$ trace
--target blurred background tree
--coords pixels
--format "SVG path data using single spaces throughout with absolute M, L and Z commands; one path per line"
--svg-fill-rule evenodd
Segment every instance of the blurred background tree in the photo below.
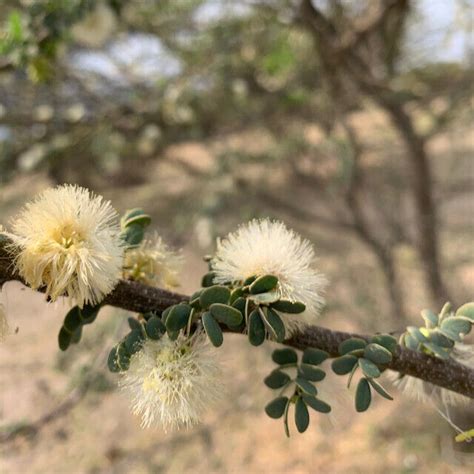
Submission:
M 419 37 L 430 33 L 417 31 L 426 12 L 422 3 L 405 0 L 354 2 L 269 1 L 235 2 L 195 0 L 155 1 L 21 0 L 4 2 L 0 10 L 2 25 L 0 97 L 0 162 L 2 183 L 21 173 L 45 172 L 54 183 L 73 182 L 94 188 L 138 185 L 147 181 L 149 164 L 164 159 L 170 144 L 193 141 L 221 143 L 211 154 L 215 165 L 202 172 L 202 158 L 191 156 L 180 164 L 192 177 L 204 201 L 195 201 L 189 212 L 216 216 L 227 209 L 229 199 L 245 202 L 251 215 L 267 203 L 278 216 L 286 215 L 339 229 L 356 238 L 371 251 L 384 276 L 389 311 L 393 319 L 406 320 L 407 311 L 395 255 L 400 248 L 414 248 L 422 267 L 427 291 L 436 305 L 449 298 L 450 292 L 441 274 L 439 203 L 469 190 L 472 176 L 467 176 L 468 157 L 460 150 L 436 169 L 429 145 L 448 130 L 467 128 L 471 119 L 472 50 L 465 48 L 465 61 L 446 62 L 433 54 L 423 57 Z M 256 135 L 236 146 L 225 143 L 228 137 L 252 132 Z M 456 6 L 460 19 L 468 17 L 469 5 L 460 1 Z M 454 26 L 468 34 L 470 25 L 459 21 Z M 216 185 L 203 187 L 211 172 Z M 267 173 L 247 172 L 260 165 Z

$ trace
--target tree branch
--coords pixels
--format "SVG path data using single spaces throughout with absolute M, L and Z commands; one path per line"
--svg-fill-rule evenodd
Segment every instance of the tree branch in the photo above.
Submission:
M 414 376 L 432 384 L 451 390 L 474 399 L 474 370 L 453 360 L 443 360 L 403 348 L 399 347 L 388 368 L 406 375 Z M 155 311 L 159 313 L 169 306 L 187 299 L 187 296 L 157 288 L 150 287 L 136 282 L 121 280 L 113 292 L 105 298 L 104 303 L 116 307 L 135 312 L 146 312 Z M 302 350 L 312 346 L 326 351 L 333 357 L 338 356 L 338 347 L 341 342 L 351 337 L 361 337 L 367 340 L 368 336 L 332 330 L 317 326 L 307 326 L 304 331 L 296 333 L 289 339 L 285 340 L 283 344 Z M 0 286 L 7 281 L 15 280 L 22 282 L 21 278 L 14 270 L 12 259 L 5 248 L 5 244 L 0 239 Z

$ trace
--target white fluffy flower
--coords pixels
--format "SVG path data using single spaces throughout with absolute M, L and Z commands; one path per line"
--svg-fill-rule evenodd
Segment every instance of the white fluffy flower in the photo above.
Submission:
M 133 413 L 142 417 L 142 428 L 161 423 L 165 430 L 190 426 L 200 421 L 202 416 L 212 403 L 220 399 L 223 394 L 223 386 L 221 382 L 221 372 L 215 350 L 202 332 L 188 338 L 181 334 L 174 342 L 166 335 L 159 340 L 147 339 L 140 351 L 132 355 L 129 368 L 122 376 L 120 386 L 131 396 Z
M 126 251 L 124 259 L 123 275 L 125 279 L 129 279 L 141 282 L 148 285 L 157 287 L 164 286 L 169 288 L 179 286 L 179 274 L 182 263 L 182 259 L 180 255 L 170 250 L 159 235 L 155 235 L 153 239 L 143 241 L 139 247 L 130 249 Z
M 226 238 L 219 242 L 216 254 L 212 261 L 212 267 L 216 275 L 214 281 L 218 283 L 230 282 L 240 284 L 249 277 L 272 274 L 279 278 L 279 289 L 282 299 L 303 302 L 306 306 L 306 310 L 303 314 L 295 315 L 284 314 L 284 322 L 290 331 L 297 328 L 303 323 L 310 323 L 314 321 L 324 303 L 323 292 L 327 282 L 326 278 L 312 267 L 315 259 L 314 251 L 311 243 L 286 227 L 284 223 L 267 219 L 251 221 L 239 227 L 236 232 L 229 234 Z
M 404 376 L 400 377 L 398 373 L 392 373 L 391 378 L 392 382 L 407 396 L 417 401 L 425 403 L 433 403 L 443 409 L 452 406 L 463 405 L 473 401 L 472 399 L 453 391 L 445 389 L 411 376 Z M 474 346 L 457 342 L 450 356 L 457 362 L 465 365 L 474 370 Z
M 116 211 L 112 207 L 109 201 L 104 201 L 102 197 L 94 195 L 86 189 L 71 185 L 64 185 L 45 191 L 31 203 L 27 204 L 13 223 L 16 256 L 15 263 L 18 271 L 29 286 L 34 289 L 44 287 L 46 293 L 53 301 L 65 294 L 70 297 L 81 307 L 86 303 L 97 304 L 114 288 L 120 276 L 123 254 Z

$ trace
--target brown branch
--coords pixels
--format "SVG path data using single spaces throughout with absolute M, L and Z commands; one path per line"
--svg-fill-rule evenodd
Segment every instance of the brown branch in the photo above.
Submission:
M 416 377 L 436 385 L 456 392 L 474 399 L 474 370 L 453 360 L 441 360 L 424 354 L 399 347 L 388 368 L 404 374 Z M 169 306 L 187 299 L 185 295 L 169 292 L 165 290 L 146 286 L 139 283 L 121 280 L 113 292 L 106 297 L 104 303 L 116 307 L 135 312 L 162 311 Z M 284 341 L 285 345 L 302 350 L 309 347 L 316 347 L 326 351 L 332 356 L 338 356 L 338 347 L 341 342 L 351 337 L 362 337 L 367 339 L 367 336 L 337 331 L 317 326 L 307 326 L 305 330 Z M 22 281 L 20 277 L 14 270 L 11 259 L 0 240 L 0 285 L 7 281 L 13 280 Z

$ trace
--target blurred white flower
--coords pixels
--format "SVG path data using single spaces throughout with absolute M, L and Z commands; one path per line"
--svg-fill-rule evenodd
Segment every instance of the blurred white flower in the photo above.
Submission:
M 473 401 L 471 398 L 462 395 L 458 393 L 429 383 L 417 378 L 405 375 L 400 378 L 400 374 L 394 372 L 390 374 L 391 381 L 401 390 L 403 394 L 414 400 L 425 403 L 433 403 L 442 410 L 448 407 L 463 405 Z M 452 358 L 459 363 L 467 366 L 474 370 L 474 345 L 456 343 L 451 354 Z
M 46 104 L 42 104 L 35 108 L 33 112 L 34 114 L 35 119 L 41 122 L 45 122 L 50 120 L 53 118 L 54 114 L 54 110 L 50 105 Z
M 94 305 L 100 302 L 115 286 L 120 276 L 123 257 L 122 243 L 119 236 L 118 215 L 109 202 L 100 197 L 92 194 L 86 189 L 71 185 L 65 185 L 44 191 L 34 202 L 28 203 L 12 223 L 16 257 L 15 264 L 18 271 L 27 284 L 34 289 L 43 288 L 52 301 L 63 295 L 69 296 L 81 307 L 87 303 Z
M 221 373 L 215 349 L 211 346 L 203 333 L 196 333 L 190 338 L 181 334 L 175 341 L 171 341 L 167 335 L 158 340 L 147 339 L 140 351 L 132 355 L 129 368 L 122 376 L 119 385 L 131 396 L 133 413 L 142 417 L 142 428 L 162 423 L 164 430 L 190 426 L 200 421 L 204 413 L 211 405 L 222 397 L 224 391 L 221 381 Z
M 305 313 L 293 315 L 282 314 L 285 325 L 290 332 L 304 324 L 314 322 L 320 310 L 324 303 L 323 292 L 327 282 L 326 277 L 312 267 L 315 259 L 314 251 L 310 242 L 286 227 L 284 223 L 267 219 L 251 221 L 239 227 L 237 231 L 229 234 L 226 238 L 218 242 L 218 247 L 212 262 L 212 267 L 216 275 L 214 280 L 215 284 L 229 282 L 240 284 L 249 277 L 271 274 L 279 278 L 279 289 L 282 299 L 301 302 L 306 305 Z
M 67 108 L 65 112 L 65 116 L 68 121 L 73 122 L 73 123 L 78 122 L 83 119 L 86 113 L 86 109 L 84 105 L 81 103 L 76 103 Z
M 156 233 L 152 240 L 144 240 L 140 246 L 126 251 L 124 259 L 123 278 L 132 280 L 156 287 L 164 286 L 169 288 L 179 286 L 179 274 L 182 264 L 182 256 L 170 249 Z

